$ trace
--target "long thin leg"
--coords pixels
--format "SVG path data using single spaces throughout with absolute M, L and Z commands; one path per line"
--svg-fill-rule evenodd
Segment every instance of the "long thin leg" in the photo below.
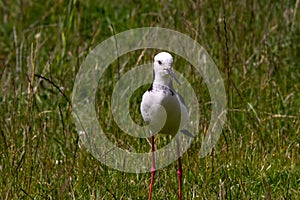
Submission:
M 177 142 L 177 146 L 178 162 L 178 168 L 177 172 L 178 178 L 178 199 L 181 200 L 182 200 L 182 166 L 180 154 L 180 145 L 178 137 L 176 140 Z
M 152 160 L 151 175 L 150 191 L 149 194 L 148 200 L 151 200 L 152 198 L 152 190 L 154 182 L 155 170 L 155 158 L 154 154 L 155 150 L 154 141 L 154 136 L 151 136 L 151 144 Z

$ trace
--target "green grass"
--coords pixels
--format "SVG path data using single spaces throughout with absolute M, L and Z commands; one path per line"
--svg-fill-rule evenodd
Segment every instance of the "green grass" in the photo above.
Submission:
M 241 1 L 222 3 L 218 1 L 141 1 L 126 1 L 122 3 L 106 1 L 59 1 L 44 2 L 24 0 L 14 1 L 2 0 L 0 4 L 0 64 L 0 193 L 0 199 L 147 199 L 150 174 L 130 174 L 111 169 L 102 164 L 89 154 L 78 138 L 73 121 L 70 101 L 76 74 L 87 54 L 98 44 L 114 34 L 133 28 L 149 26 L 159 26 L 176 30 L 195 38 L 208 52 L 217 64 L 224 79 L 228 101 L 228 110 L 227 121 L 217 145 L 207 157 L 199 158 L 202 137 L 209 124 L 210 111 L 208 90 L 199 77 L 183 59 L 175 56 L 175 69 L 182 72 L 190 82 L 198 96 L 201 107 L 200 133 L 183 157 L 183 193 L 184 199 L 300 199 L 300 83 L 300 6 L 299 0 L 283 1 Z M 110 139 L 123 148 L 144 152 L 148 152 L 151 148 L 146 141 L 133 139 L 120 131 L 113 121 L 108 109 L 110 104 L 110 95 L 119 75 L 117 63 L 113 63 L 99 84 L 97 103 L 99 122 L 104 128 Z M 154 199 L 176 199 L 177 191 L 176 162 L 157 172 L 154 190 Z M 120 57 L 120 63 L 128 62 L 123 73 L 135 65 L 142 51 L 137 51 Z M 132 97 L 131 114 L 137 122 L 141 123 L 138 106 L 141 99 Z M 158 50 L 146 51 L 141 64 L 149 62 Z M 161 136 L 157 140 L 159 145 L 164 145 L 169 139 Z M 134 94 L 142 95 L 142 88 Z

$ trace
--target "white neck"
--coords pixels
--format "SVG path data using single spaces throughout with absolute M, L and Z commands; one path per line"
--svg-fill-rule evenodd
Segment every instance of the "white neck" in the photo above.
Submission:
M 162 85 L 171 86 L 172 84 L 172 82 L 169 75 L 165 75 L 163 76 L 159 74 L 156 74 L 154 79 L 153 83 Z
M 153 83 L 156 84 L 164 85 L 169 86 L 172 84 L 171 78 L 169 74 L 165 71 L 161 70 L 162 69 L 156 68 L 154 66 L 154 78 Z

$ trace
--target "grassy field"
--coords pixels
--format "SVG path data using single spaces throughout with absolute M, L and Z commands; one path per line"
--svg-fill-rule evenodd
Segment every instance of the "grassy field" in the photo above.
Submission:
M 169 28 L 186 34 L 198 41 L 208 52 L 218 66 L 225 83 L 228 101 L 228 110 L 227 121 L 217 144 L 207 157 L 199 159 L 201 140 L 209 124 L 210 117 L 209 94 L 201 79 L 183 59 L 175 56 L 175 69 L 181 72 L 190 82 L 197 94 L 201 108 L 200 133 L 183 157 L 183 199 L 300 199 L 300 193 L 300 45 L 300 0 L 270 1 L 272 0 L 224 2 L 212 0 L 194 1 L 124 1 L 120 3 L 116 1 L 40 1 L 20 0 L 16 1 L 2 0 L 0 4 L 0 138 L 0 199 L 147 199 L 150 173 L 142 174 L 125 173 L 107 167 L 91 156 L 78 138 L 72 116 L 71 96 L 76 74 L 86 56 L 95 46 L 114 34 L 133 28 L 155 26 Z M 99 83 L 97 102 L 99 121 L 109 138 L 122 148 L 144 152 L 150 151 L 150 147 L 146 141 L 135 140 L 120 131 L 113 122 L 109 109 L 111 92 L 120 75 L 135 65 L 142 51 L 137 51 L 120 57 L 119 63 L 125 68 L 122 72 L 118 71 L 118 63 L 113 63 Z M 176 162 L 157 172 L 154 188 L 154 199 L 177 199 L 177 191 Z M 141 123 L 141 118 L 138 107 L 144 88 L 140 88 L 131 100 L 131 113 L 136 122 Z M 140 64 L 149 62 L 158 50 L 150 50 L 145 53 Z M 165 145 L 169 138 L 161 136 L 157 139 L 159 145 Z

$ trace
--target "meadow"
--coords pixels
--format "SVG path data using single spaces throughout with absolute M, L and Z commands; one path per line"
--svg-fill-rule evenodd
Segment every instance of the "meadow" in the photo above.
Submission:
M 199 158 L 201 143 L 209 124 L 210 116 L 210 98 L 206 87 L 201 78 L 185 60 L 175 55 L 174 68 L 182 73 L 190 83 L 197 95 L 200 106 L 199 134 L 183 157 L 183 199 L 300 199 L 300 12 L 299 0 L 265 1 L 219 1 L 213 0 L 135 1 L 79 1 L 73 0 L 41 1 L 19 0 L 15 1 L 1 0 L 0 5 L 0 173 L 0 199 L 147 199 L 151 173 L 126 173 L 112 169 L 101 163 L 90 154 L 80 140 L 73 120 L 71 99 L 75 78 L 81 64 L 92 49 L 112 35 L 134 28 L 155 26 L 167 28 L 178 31 L 191 37 L 204 47 L 217 65 L 224 81 L 227 98 L 227 119 L 217 144 L 205 158 Z M 99 82 L 96 97 L 96 110 L 99 123 L 109 138 L 118 146 L 129 151 L 150 152 L 150 147 L 147 140 L 133 138 L 120 130 L 114 122 L 110 110 L 111 93 L 119 77 L 134 66 L 151 62 L 158 49 L 137 50 L 122 56 L 107 69 Z M 152 199 L 177 199 L 177 163 L 175 162 L 157 172 Z M 141 96 L 148 86 L 147 85 L 138 89 L 131 98 L 130 114 L 137 123 L 142 124 L 139 108 Z M 158 147 L 166 145 L 171 138 L 160 136 L 156 139 Z

